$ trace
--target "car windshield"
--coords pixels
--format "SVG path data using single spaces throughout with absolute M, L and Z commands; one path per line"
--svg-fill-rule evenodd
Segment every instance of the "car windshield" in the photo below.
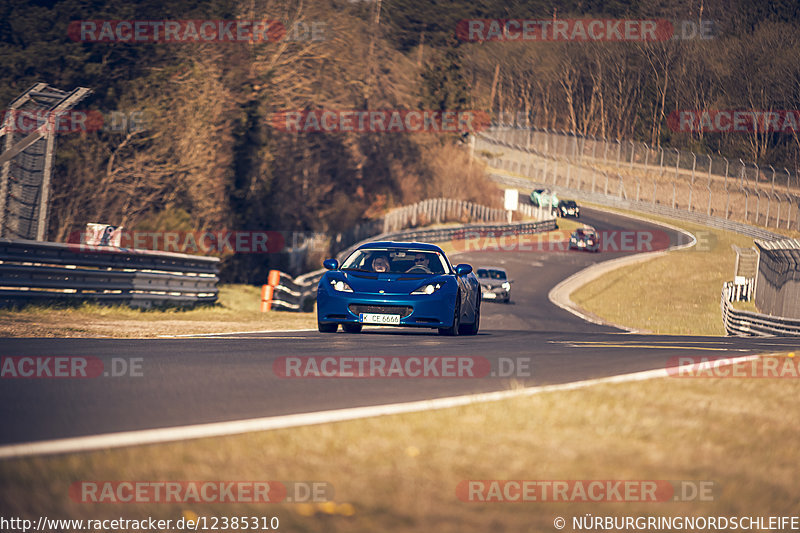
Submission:
M 450 269 L 446 259 L 441 253 L 427 250 L 376 248 L 365 248 L 354 251 L 342 264 L 341 270 L 383 273 L 401 274 L 405 273 L 420 275 L 438 275 L 450 273 Z
M 477 274 L 479 278 L 485 278 L 497 280 L 506 280 L 507 278 L 506 272 L 502 270 L 481 268 L 477 270 Z

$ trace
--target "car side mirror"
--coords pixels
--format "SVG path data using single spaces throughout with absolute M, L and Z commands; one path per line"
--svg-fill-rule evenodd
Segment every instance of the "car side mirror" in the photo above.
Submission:
M 459 276 L 463 276 L 468 274 L 472 272 L 473 270 L 471 265 L 467 264 L 460 264 L 455 267 L 456 274 Z
M 323 265 L 327 270 L 334 270 L 338 269 L 339 265 L 338 260 L 336 259 L 330 258 L 332 259 L 328 259 L 324 260 Z

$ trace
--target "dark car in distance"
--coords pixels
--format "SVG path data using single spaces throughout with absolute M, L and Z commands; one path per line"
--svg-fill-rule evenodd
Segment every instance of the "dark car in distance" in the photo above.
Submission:
M 600 247 L 599 238 L 595 230 L 587 228 L 582 228 L 573 232 L 570 238 L 569 247 L 570 249 L 585 250 L 593 252 L 598 252 Z
M 560 217 L 569 217 L 580 218 L 580 208 L 574 200 L 561 200 L 558 205 L 557 210 L 557 215 Z

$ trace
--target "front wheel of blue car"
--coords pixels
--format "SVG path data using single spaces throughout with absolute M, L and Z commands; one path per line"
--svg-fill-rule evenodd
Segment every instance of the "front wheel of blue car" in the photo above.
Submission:
M 361 332 L 362 330 L 362 325 L 360 324 L 354 324 L 346 323 L 342 325 L 344 332 L 349 333 L 356 334 Z
M 336 332 L 338 328 L 338 324 L 334 323 L 330 324 L 326 324 L 318 322 L 318 331 L 324 333 L 334 333 Z
M 440 335 L 449 336 L 454 336 L 458 335 L 460 326 L 460 316 L 461 312 L 460 307 L 460 293 L 456 293 L 456 299 L 454 313 L 453 323 L 451 327 L 447 328 L 439 328 L 438 331 Z

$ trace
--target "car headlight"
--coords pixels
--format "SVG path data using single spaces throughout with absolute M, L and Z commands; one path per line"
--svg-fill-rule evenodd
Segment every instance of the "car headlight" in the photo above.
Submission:
M 507 291 L 510 290 L 510 283 L 508 282 L 503 282 L 501 286 L 502 286 L 503 289 Z
M 353 290 L 345 281 L 341 280 L 331 280 L 330 283 L 334 290 L 338 292 L 353 292 Z
M 440 283 L 435 284 L 427 284 L 418 288 L 418 289 L 414 290 L 411 294 L 431 294 L 442 287 Z

